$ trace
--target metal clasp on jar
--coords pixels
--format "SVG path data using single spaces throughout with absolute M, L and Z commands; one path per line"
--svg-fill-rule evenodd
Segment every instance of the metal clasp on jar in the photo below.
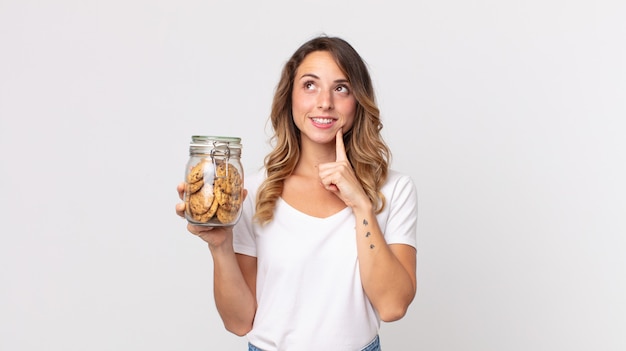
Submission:
M 230 160 L 231 152 L 230 147 L 229 149 L 229 144 L 224 142 L 214 141 L 213 144 L 213 149 L 211 149 L 210 154 L 214 169 L 217 169 L 218 163 L 215 158 L 221 158 L 227 166 Z M 215 178 L 227 178 L 228 176 L 230 166 L 225 168 L 226 173 L 223 175 L 215 174 Z

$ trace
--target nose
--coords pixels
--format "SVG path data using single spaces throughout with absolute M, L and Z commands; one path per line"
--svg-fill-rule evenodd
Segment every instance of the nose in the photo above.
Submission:
M 332 91 L 327 91 L 321 90 L 318 96 L 318 107 L 323 110 L 329 110 L 333 108 L 333 102 Z

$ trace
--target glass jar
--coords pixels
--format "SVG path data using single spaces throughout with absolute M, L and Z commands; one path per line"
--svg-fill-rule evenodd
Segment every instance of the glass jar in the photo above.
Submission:
M 240 219 L 243 199 L 244 174 L 240 159 L 242 146 L 240 138 L 234 137 L 208 136 L 192 136 L 189 151 L 189 158 L 185 174 L 185 193 L 184 200 L 186 205 L 185 218 L 192 224 L 208 226 L 232 226 Z

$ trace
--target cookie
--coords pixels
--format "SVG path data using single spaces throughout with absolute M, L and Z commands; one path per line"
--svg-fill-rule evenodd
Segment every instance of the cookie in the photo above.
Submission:
M 207 161 L 203 160 L 197 164 L 189 171 L 187 179 L 187 183 L 195 183 L 203 179 L 204 177 L 204 167 Z
M 214 195 L 203 189 L 203 191 L 199 191 L 189 196 L 189 208 L 192 214 L 200 215 L 208 212 L 212 204 L 214 199 Z
M 217 200 L 213 196 L 213 200 L 209 209 L 206 213 L 200 214 L 192 214 L 192 218 L 193 220 L 198 222 L 205 223 L 209 222 L 215 215 L 219 207 Z
M 223 208 L 226 210 L 233 210 L 237 211 L 240 207 L 242 202 L 241 191 L 238 192 L 228 193 L 223 190 L 219 187 L 215 185 L 214 192 L 215 197 L 221 208 Z
M 233 209 L 229 210 L 221 206 L 219 206 L 216 214 L 219 221 L 224 224 L 231 223 L 237 219 L 238 213 L 238 209 Z
M 187 185 L 186 192 L 191 195 L 192 194 L 193 194 L 200 190 L 204 185 L 204 180 L 202 179 L 198 181 L 197 181 L 194 183 L 187 183 Z
M 238 193 L 241 191 L 242 183 L 242 178 L 239 173 L 236 167 L 231 164 L 227 163 L 222 163 L 217 165 L 215 173 L 215 181 L 214 185 L 219 188 L 223 192 L 229 194 Z
M 217 211 L 219 207 L 219 201 L 218 203 L 217 198 L 214 197 L 211 205 L 207 213 L 206 214 L 208 217 L 207 221 L 214 216 Z

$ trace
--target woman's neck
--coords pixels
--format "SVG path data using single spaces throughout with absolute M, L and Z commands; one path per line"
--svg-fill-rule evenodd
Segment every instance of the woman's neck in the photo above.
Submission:
M 326 145 L 315 144 L 311 145 L 302 145 L 300 156 L 300 158 L 294 170 L 295 175 L 318 177 L 318 165 L 322 163 L 333 162 L 336 160 L 336 154 L 334 145 Z

